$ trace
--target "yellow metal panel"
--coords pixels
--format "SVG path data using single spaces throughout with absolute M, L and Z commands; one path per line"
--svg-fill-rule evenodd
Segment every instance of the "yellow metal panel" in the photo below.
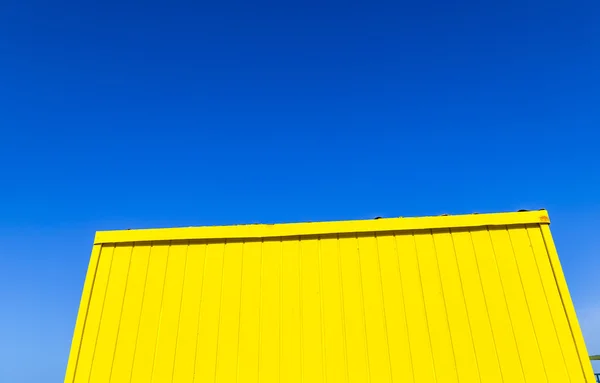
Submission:
M 436 382 L 436 371 L 433 358 L 428 320 L 425 307 L 425 301 L 423 291 L 423 287 L 416 248 L 414 235 L 410 233 L 400 234 L 395 235 L 398 255 L 400 276 L 405 304 L 405 312 L 407 320 L 407 327 L 415 382 Z
M 99 233 L 93 250 L 80 306 L 65 382 L 403 382 L 592 382 L 591 367 L 548 227 L 546 211 L 520 213 L 320 223 L 130 231 Z
M 407 323 L 404 298 L 405 292 L 402 287 L 395 236 L 391 234 L 377 235 L 382 286 L 385 311 L 387 333 L 392 381 L 409 382 L 414 381 L 413 367 Z
M 342 304 L 344 308 L 344 321 L 340 324 L 345 327 L 346 337 L 346 347 L 349 381 L 352 382 L 368 382 L 369 371 L 367 351 L 366 328 L 361 280 L 360 265 L 358 257 L 358 244 L 355 236 L 340 236 L 339 243 L 340 247 L 341 287 L 343 299 Z
M 300 245 L 301 251 L 300 257 L 301 259 L 301 302 L 303 362 L 303 377 L 305 381 L 316 382 L 322 382 L 324 378 L 324 368 L 323 363 L 324 357 L 321 310 L 321 300 L 319 260 L 319 244 L 317 238 L 308 238 L 301 241 Z
M 508 310 L 522 365 L 526 381 L 540 380 L 547 381 L 547 376 L 541 359 L 540 350 L 525 297 L 522 281 L 518 270 L 514 252 L 510 240 L 508 231 L 504 228 L 496 228 L 489 230 L 494 252 L 500 275 L 502 285 L 508 306 Z
M 130 267 L 129 266 L 130 273 L 127 282 L 117 342 L 115 350 L 114 361 L 112 368 L 111 380 L 116 381 L 128 381 L 131 376 L 132 367 L 137 339 L 138 331 L 146 281 L 150 251 L 150 244 L 133 246 Z
M 467 311 L 463 288 L 456 257 L 452 237 L 448 230 L 433 231 L 434 249 L 436 256 L 447 316 L 448 325 L 450 332 L 451 345 L 454 350 L 457 375 L 463 380 L 471 382 L 480 382 L 479 371 L 476 358 L 470 322 Z
M 94 245 L 93 248 L 90 260 L 83 290 L 75 328 L 69 358 L 69 362 L 65 377 L 65 382 L 73 382 L 74 380 L 77 363 L 80 354 L 84 330 L 86 323 L 86 319 L 88 316 L 93 287 L 96 279 L 98 263 L 101 250 L 101 245 Z
M 242 264 L 243 266 L 243 242 L 239 241 L 228 242 L 225 247 L 223 270 L 220 323 L 219 330 L 219 337 L 217 347 L 217 362 L 216 375 L 220 381 L 236 381 L 236 369 L 231 367 L 236 366 L 237 362 L 240 311 Z
M 237 381 L 258 382 L 258 370 L 259 362 L 260 338 L 261 287 L 262 265 L 262 243 L 259 241 L 251 241 L 244 244 L 243 257 L 240 318 L 237 363 Z
M 214 380 L 216 375 L 217 351 L 217 344 L 219 332 L 222 287 L 222 281 L 224 253 L 225 243 L 210 243 L 207 248 L 205 263 L 203 290 L 200 313 L 200 318 L 198 332 L 196 364 L 195 378 L 202 382 Z
M 263 248 L 263 260 L 261 290 L 260 327 L 259 374 L 259 382 L 272 382 L 280 380 L 280 339 L 281 335 L 280 328 L 280 306 L 281 302 L 280 298 L 281 252 L 281 241 L 275 240 L 269 240 L 264 243 Z
M 359 268 L 361 276 L 361 280 L 367 339 L 367 349 L 370 380 L 378 382 L 387 382 L 391 381 L 391 370 L 389 358 L 389 352 L 385 313 L 377 243 L 375 237 L 371 235 L 362 235 L 358 237 L 359 255 Z
M 95 244 L 122 242 L 128 242 L 212 239 L 222 240 L 236 238 L 241 239 L 258 238 L 256 239 L 304 235 L 345 234 L 367 233 L 392 231 L 470 227 L 504 226 L 506 225 L 536 223 L 550 223 L 546 210 L 511 213 L 479 214 L 448 216 L 408 218 L 395 218 L 372 220 L 302 223 L 267 225 L 252 225 L 201 227 L 112 231 L 96 232 Z
M 97 337 L 93 362 L 89 382 L 105 382 L 109 380 L 113 364 L 113 358 L 121 320 L 121 315 L 129 269 L 130 259 L 132 247 L 119 244 L 114 249 L 110 271 L 110 276 L 104 300 L 104 307 L 102 312 L 100 325 Z
M 340 274 L 339 253 L 339 246 L 337 236 L 325 236 L 320 241 L 321 276 L 322 292 L 323 320 L 323 327 L 327 348 L 325 354 L 326 381 L 331 382 L 348 382 L 348 371 L 346 359 L 345 342 L 345 333 L 343 324 L 342 295 Z
M 132 367 L 131 382 L 151 382 L 155 365 L 156 345 L 159 332 L 166 272 L 167 268 L 169 246 L 168 242 L 152 246 L 150 253 L 143 301 Z
M 545 243 L 546 249 L 561 298 L 563 307 L 566 313 L 567 318 L 575 344 L 584 375 L 588 382 L 594 382 L 594 375 L 582 334 L 576 315 L 574 307 L 570 296 L 565 278 L 563 273 L 548 225 L 542 225 L 541 229 Z
M 173 375 L 173 382 L 190 382 L 194 379 L 198 339 L 197 335 L 199 322 L 200 308 L 203 295 L 204 268 L 205 264 L 207 244 L 193 243 L 188 247 L 180 313 L 179 332 L 178 334 Z
M 100 253 L 94 283 L 92 288 L 91 299 L 88 311 L 85 319 L 85 327 L 82 336 L 81 348 L 77 356 L 76 360 L 70 359 L 69 365 L 74 363 L 76 367 L 74 382 L 89 382 L 95 354 L 97 346 L 98 334 L 105 303 L 105 296 L 109 280 L 110 270 L 113 258 L 114 246 L 103 246 Z
M 497 383 L 503 381 L 498 358 L 498 353 L 492 330 L 492 326 L 489 315 L 488 305 L 483 287 L 483 275 L 487 275 L 485 270 L 479 266 L 471 234 L 468 229 L 452 229 L 451 234 L 452 246 L 454 250 L 464 301 L 469 322 L 463 322 L 462 326 L 468 325 L 475 352 L 480 381 L 487 383 Z M 491 305 L 498 305 L 498 302 L 490 302 Z
M 549 257 L 540 227 L 536 225 L 528 225 L 527 230 L 532 246 L 547 302 L 551 313 L 554 329 L 559 340 L 561 350 L 571 381 L 577 381 L 574 377 L 580 380 L 583 376 L 580 358 L 579 358 L 568 321 L 563 304 L 549 258 Z
M 569 381 L 566 369 L 564 358 L 559 345 L 554 323 L 550 315 L 547 298 L 542 284 L 527 229 L 523 226 L 514 228 L 508 231 L 524 292 L 535 335 L 547 376 L 549 382 L 565 382 Z
M 156 349 L 152 380 L 158 382 L 170 381 L 173 375 L 175 352 L 178 335 L 182 292 L 184 280 L 186 261 L 187 243 L 177 243 L 170 246 L 168 250 L 168 257 L 165 275 L 165 280 L 163 288 L 163 297 L 160 314 L 158 335 L 157 333 Z
M 441 381 L 456 382 L 458 378 L 456 366 L 456 357 L 450 334 L 446 305 L 456 304 L 453 302 L 445 302 L 440 277 L 436 254 L 433 242 L 433 238 L 430 232 L 419 231 L 414 235 L 424 298 L 431 345 L 434 361 L 437 380 Z
M 282 272 L 281 277 L 282 291 L 281 300 L 282 298 L 281 309 L 282 316 L 281 323 L 281 382 L 302 382 L 302 341 L 300 284 L 300 241 L 296 238 L 285 240 L 282 244 Z M 248 258 L 244 256 L 244 261 Z

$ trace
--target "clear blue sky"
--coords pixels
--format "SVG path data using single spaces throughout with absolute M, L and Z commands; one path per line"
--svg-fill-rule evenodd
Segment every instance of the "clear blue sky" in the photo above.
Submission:
M 370 2 L 207 2 L 203 3 L 11 1 L 0 4 L 0 370 L 0 382 L 62 381 L 94 231 L 104 229 L 366 218 L 547 208 L 551 213 L 553 231 L 590 351 L 600 353 L 600 153 L 600 4 L 596 1 L 571 2 L 521 1 L 451 3 L 444 1 L 374 3 Z

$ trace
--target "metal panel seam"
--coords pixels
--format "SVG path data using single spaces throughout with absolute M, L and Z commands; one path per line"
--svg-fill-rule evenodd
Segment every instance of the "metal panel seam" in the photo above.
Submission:
M 576 315 L 575 309 L 569 293 L 568 288 L 551 233 L 548 225 L 541 225 L 542 235 L 550 261 L 552 269 L 563 305 L 565 312 L 580 361 L 584 377 L 590 382 L 594 382 L 594 376 L 591 364 L 581 330 Z
M 186 245 L 185 258 L 184 269 L 184 273 L 182 283 L 182 290 L 180 299 L 179 308 L 178 324 L 176 337 L 175 344 L 174 355 L 173 360 L 174 360 L 172 372 L 172 380 L 174 379 L 175 373 L 175 362 L 177 355 L 177 347 L 179 339 L 179 333 L 181 321 L 181 314 L 183 303 L 184 291 L 186 276 L 187 276 L 188 258 L 190 243 L 189 245 L 189 241 Z
M 398 273 L 399 281 L 399 285 L 401 289 L 402 303 L 403 316 L 404 320 L 404 325 L 406 330 L 408 347 L 408 351 L 411 370 L 411 374 L 413 382 L 415 377 L 414 368 L 414 364 L 411 345 L 409 329 L 408 328 L 408 322 L 406 314 L 406 301 L 405 292 L 400 264 L 400 253 L 398 249 L 397 238 L 396 233 L 393 233 L 394 259 L 395 257 Z
M 103 297 L 102 298 L 102 303 L 100 313 L 100 317 L 98 323 L 98 330 L 95 336 L 94 346 L 93 348 L 92 357 L 90 363 L 90 369 L 88 378 L 88 382 L 90 380 L 92 375 L 98 340 L 102 322 L 102 318 L 104 315 L 104 308 L 106 300 L 106 292 L 108 288 L 110 281 L 110 274 L 112 269 L 112 265 L 114 258 L 114 252 L 116 245 L 112 244 L 112 250 L 109 267 L 108 269 L 107 280 Z
M 217 327 L 216 336 L 217 341 L 215 353 L 215 365 L 214 369 L 215 371 L 214 376 L 214 380 L 217 381 L 218 375 L 217 377 L 218 372 L 219 356 L 219 337 L 222 323 L 222 317 L 223 295 L 223 288 L 225 273 L 225 258 L 227 243 L 226 239 L 223 245 L 223 251 L 221 255 L 222 259 L 221 270 L 220 293 L 219 300 L 219 308 L 218 323 Z
M 85 278 L 83 290 L 78 313 L 77 316 L 70 354 L 68 360 L 67 369 L 65 379 L 65 383 L 72 382 L 74 381 L 78 361 L 86 323 L 97 270 L 102 245 L 94 245 L 92 251 L 86 277 Z
M 495 268 L 498 278 L 504 299 L 504 302 L 510 325 L 511 325 L 511 331 L 513 335 L 516 352 L 518 356 L 521 369 L 521 374 L 525 380 L 525 370 L 523 364 L 523 360 L 519 348 L 515 332 L 515 328 L 513 322 L 513 317 L 509 309 L 509 302 L 506 296 L 506 292 L 500 271 L 500 268 L 498 264 L 497 250 L 490 232 L 490 228 L 488 226 L 487 230 L 487 234 L 490 242 Z
M 437 276 L 440 282 L 440 290 L 442 294 L 442 304 L 444 311 L 446 319 L 446 323 L 448 331 L 450 342 L 450 348 L 452 352 L 452 357 L 454 364 L 457 381 L 460 379 L 459 372 L 458 364 L 456 359 L 456 355 L 455 348 L 453 341 L 452 332 L 450 326 L 450 320 L 447 307 L 446 296 L 444 290 L 442 279 L 441 271 L 439 266 L 438 253 L 437 248 L 435 242 L 433 229 L 429 233 L 431 236 L 432 245 L 433 249 L 433 253 L 435 260 L 436 264 Z
M 453 235 L 451 229 L 448 229 L 448 233 L 452 247 L 453 257 L 456 264 L 456 268 L 458 275 L 458 280 L 462 297 L 462 301 L 464 305 L 471 342 L 476 367 L 478 376 L 481 383 L 481 373 L 479 364 L 479 360 L 477 358 L 477 351 L 475 346 L 475 342 L 473 338 L 473 334 L 470 316 L 469 315 L 469 310 L 467 304 L 462 280 L 463 276 L 461 275 L 455 243 Z M 435 241 L 434 244 L 435 247 Z M 438 265 L 439 268 L 439 262 Z
M 376 233 L 373 233 L 375 245 L 379 276 L 379 286 L 381 291 L 382 309 L 384 328 L 384 332 L 385 336 L 388 359 L 388 366 L 390 378 L 393 379 L 392 367 L 391 365 L 392 361 L 390 349 L 389 335 L 388 334 L 387 319 L 385 307 L 386 307 L 383 289 L 383 279 L 381 269 L 381 265 L 379 247 L 379 241 Z
M 156 356 L 158 348 L 158 340 L 160 336 L 160 331 L 163 317 L 163 313 L 164 295 L 165 287 L 167 284 L 166 277 L 168 272 L 169 266 L 169 257 L 171 250 L 172 242 L 169 242 L 167 252 L 166 262 L 164 274 L 163 279 L 163 283 L 160 301 L 160 306 L 158 326 L 156 336 L 156 342 L 154 346 L 154 351 L 152 361 L 152 367 L 150 376 L 152 381 L 154 378 L 154 374 L 156 362 Z
M 501 378 L 504 380 L 503 374 L 501 366 L 496 337 L 498 336 L 494 334 L 492 325 L 491 316 L 489 309 L 488 297 L 486 297 L 481 279 L 481 269 L 477 258 L 475 245 L 473 239 L 472 232 L 468 231 L 469 238 L 469 242 L 473 251 L 474 261 L 476 267 L 478 278 L 479 285 L 481 289 L 486 314 L 487 322 L 489 326 L 492 340 L 494 347 L 496 359 Z M 452 233 L 452 230 L 449 231 Z M 454 245 L 454 238 L 453 243 Z M 512 328 L 512 322 L 511 325 Z
M 283 330 L 283 257 L 284 259 L 283 244 L 281 238 L 279 240 L 280 249 L 279 260 L 279 269 L 280 273 L 279 280 L 279 325 L 279 344 L 278 342 L 279 350 L 279 361 L 278 378 L 281 382 L 281 371 L 283 347 L 282 328 Z
M 305 364 L 304 335 L 304 315 L 303 292 L 302 288 L 303 283 L 302 262 L 303 255 L 302 246 L 302 241 L 300 237 L 298 237 L 298 266 L 299 270 L 298 287 L 299 311 L 299 315 L 300 333 L 300 348 L 301 350 L 300 357 L 301 355 L 300 362 L 301 367 L 300 372 L 301 376 L 300 377 L 301 382 L 304 383 L 304 374 L 305 376 L 304 368 Z
M 349 374 L 350 376 L 348 365 L 347 335 L 346 330 L 346 320 L 344 304 L 343 281 L 343 276 L 341 259 L 340 240 L 339 233 L 336 237 L 337 243 L 337 255 L 338 275 L 340 287 L 340 298 L 341 320 L 341 325 L 343 337 L 342 339 L 343 345 L 343 350 L 345 373 L 345 381 L 349 383 Z
M 322 374 L 323 380 L 325 383 L 326 379 L 327 359 L 325 343 L 325 316 L 323 304 L 324 297 L 323 280 L 322 255 L 321 242 L 321 238 L 320 235 L 317 239 L 318 264 L 319 284 L 319 292 L 321 299 L 319 299 L 320 307 L 321 340 L 322 366 Z
M 263 310 L 263 291 L 262 289 L 264 277 L 264 240 L 261 240 L 260 244 L 260 267 L 259 290 L 259 305 L 258 330 L 258 360 L 257 375 L 257 379 L 260 383 L 260 375 L 261 371 L 260 369 L 261 365 L 262 351 L 262 335 L 261 326 Z
M 535 252 L 528 227 L 525 224 L 525 232 L 527 233 L 527 237 L 531 246 L 532 246 L 533 257 L 536 268 L 544 294 L 544 298 L 552 322 L 552 326 L 556 335 L 556 338 L 560 345 L 559 335 L 556 324 L 553 316 L 551 310 L 550 304 L 548 298 L 548 293 L 544 284 L 542 280 L 542 275 L 540 271 L 540 267 L 536 255 L 535 257 Z M 565 370 L 567 367 L 563 347 L 560 347 L 561 356 L 564 364 L 565 364 Z M 536 226 L 541 229 L 540 225 Z
M 362 311 L 363 319 L 363 324 L 365 337 L 365 351 L 367 371 L 368 382 L 371 383 L 371 362 L 369 358 L 368 340 L 367 325 L 367 319 L 365 311 L 366 310 L 364 294 L 363 278 L 360 245 L 359 247 L 358 233 L 354 237 L 356 240 L 355 244 L 356 244 L 358 264 L 358 278 L 360 289 L 360 299 Z
M 145 273 L 144 280 L 144 285 L 142 294 L 141 299 L 139 313 L 139 317 L 137 321 L 136 331 L 135 342 L 133 349 L 132 360 L 132 366 L 129 379 L 131 380 L 133 376 L 133 364 L 135 360 L 140 329 L 141 317 L 142 317 L 144 301 L 145 301 L 146 290 L 148 279 L 148 271 L 150 268 L 150 256 L 152 252 L 152 244 L 150 244 L 148 252 L 148 260 Z
M 197 332 L 196 337 L 196 344 L 194 348 L 195 352 L 194 356 L 194 360 L 193 367 L 194 365 L 193 374 L 195 380 L 198 352 L 198 348 L 200 333 L 200 327 L 202 316 L 202 305 L 204 293 L 204 285 L 206 277 L 206 268 L 208 249 L 208 243 L 206 243 L 204 247 L 203 265 L 202 274 L 203 274 L 201 284 L 199 301 L 198 302 L 198 317 L 196 325 Z
M 523 280 L 522 271 L 517 260 L 517 255 L 515 250 L 515 246 L 511 234 L 510 228 L 506 226 L 507 236 L 509 242 L 512 254 L 515 260 L 515 264 L 517 272 L 519 284 L 521 286 L 520 290 L 523 292 L 523 296 L 525 304 L 527 308 L 527 313 L 531 326 L 533 333 L 533 338 L 534 338 L 539 357 L 542 362 L 543 371 L 547 381 L 548 381 L 548 376 L 547 367 L 545 366 L 539 341 L 535 323 L 531 311 L 530 303 L 527 297 L 527 293 L 525 291 L 525 285 L 523 284 Z M 525 224 L 522 228 L 526 230 Z
M 243 289 L 244 273 L 244 250 L 246 246 L 246 242 L 242 242 L 241 256 L 240 277 L 240 294 L 238 316 L 237 343 L 236 352 L 236 382 L 239 381 L 239 367 L 240 351 L 239 353 L 240 345 L 240 338 L 242 318 L 242 311 L 243 295 L 241 290 Z
M 113 354 L 109 376 L 109 380 L 112 380 L 112 375 L 116 353 L 119 337 L 121 327 L 121 323 L 123 314 L 124 305 L 127 293 L 127 289 L 129 282 L 129 273 L 130 273 L 133 250 L 136 245 L 132 243 L 129 256 L 129 261 L 127 270 L 127 274 L 125 282 L 125 286 L 123 294 L 119 316 L 118 327 L 113 350 Z
M 435 361 L 435 357 L 433 351 L 433 344 L 431 340 L 432 335 L 431 333 L 431 329 L 429 325 L 429 318 L 425 304 L 425 295 L 423 287 L 421 268 L 418 259 L 419 255 L 415 237 L 414 232 L 411 235 L 416 259 L 417 273 L 418 274 L 422 300 L 423 304 L 423 309 L 427 331 L 428 338 L 432 364 L 432 368 L 433 376 L 437 382 L 437 374 L 440 373 L 436 371 Z

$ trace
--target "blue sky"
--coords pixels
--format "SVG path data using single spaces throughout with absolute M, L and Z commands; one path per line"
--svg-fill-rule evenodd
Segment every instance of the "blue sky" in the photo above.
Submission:
M 104 229 L 348 219 L 548 208 L 553 222 L 552 228 L 590 352 L 600 353 L 600 303 L 598 294 L 600 261 L 600 157 L 597 151 L 600 140 L 600 2 L 507 1 L 492 5 L 473 1 L 451 4 L 441 1 L 376 3 L 372 2 L 241 2 L 171 3 L 7 1 L 0 5 L 0 230 L 0 382 L 62 381 L 94 231 Z

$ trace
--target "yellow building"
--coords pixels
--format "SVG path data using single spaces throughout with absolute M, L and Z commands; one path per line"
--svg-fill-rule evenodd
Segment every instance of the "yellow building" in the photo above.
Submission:
M 77 320 L 65 382 L 330 382 L 510 382 L 594 382 L 594 376 L 549 228 L 547 211 L 335 222 L 97 232 Z

